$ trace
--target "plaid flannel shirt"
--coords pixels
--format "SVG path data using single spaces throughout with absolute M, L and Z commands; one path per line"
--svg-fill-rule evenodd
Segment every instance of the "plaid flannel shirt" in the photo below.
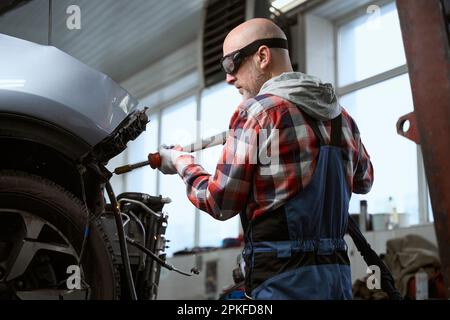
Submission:
M 319 144 L 311 128 L 307 123 L 302 111 L 292 103 L 279 97 L 271 95 L 261 95 L 240 104 L 230 120 L 230 129 L 217 166 L 214 175 L 209 174 L 188 155 L 178 157 L 176 166 L 187 187 L 188 198 L 197 208 L 208 213 L 213 217 L 220 220 L 226 220 L 245 210 L 249 219 L 255 218 L 282 205 L 305 188 L 311 180 L 318 158 Z M 373 169 L 369 156 L 362 143 L 357 125 L 347 112 L 342 107 L 342 139 L 343 157 L 348 185 L 353 193 L 366 193 L 370 191 L 373 181 Z M 331 121 L 319 122 L 319 128 L 326 142 L 330 142 Z M 255 162 L 255 154 L 259 156 Z

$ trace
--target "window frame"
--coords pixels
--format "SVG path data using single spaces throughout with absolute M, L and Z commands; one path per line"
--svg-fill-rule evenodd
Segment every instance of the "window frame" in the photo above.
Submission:
M 358 7 L 346 14 L 332 21 L 333 26 L 334 50 L 335 63 L 334 68 L 334 81 L 336 85 L 336 93 L 339 98 L 345 95 L 377 84 L 394 78 L 408 73 L 408 68 L 407 64 L 400 65 L 391 69 L 374 75 L 364 79 L 347 84 L 343 86 L 339 86 L 339 70 L 338 33 L 340 27 L 367 14 L 367 4 Z M 430 212 L 428 204 L 429 191 L 426 179 L 425 170 L 420 145 L 416 145 L 417 161 L 418 195 L 418 217 L 419 225 L 433 222 L 430 218 Z M 379 6 L 381 7 L 395 2 L 395 0 L 376 0 L 369 4 Z

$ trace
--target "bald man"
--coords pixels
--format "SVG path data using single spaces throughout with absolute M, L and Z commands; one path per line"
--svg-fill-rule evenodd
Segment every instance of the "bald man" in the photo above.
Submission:
M 162 165 L 160 171 L 169 174 L 178 173 L 186 184 L 188 198 L 197 207 L 219 220 L 226 220 L 240 213 L 245 235 L 245 246 L 243 254 L 246 263 L 245 288 L 247 297 L 255 299 L 352 299 L 350 267 L 346 244 L 343 238 L 347 229 L 350 192 L 367 193 L 373 184 L 373 168 L 354 121 L 338 103 L 332 86 L 306 74 L 292 71 L 285 33 L 271 21 L 264 19 L 252 19 L 238 26 L 229 33 L 224 41 L 221 65 L 226 74 L 227 83 L 236 87 L 243 99 L 230 120 L 230 130 L 214 175 L 209 174 L 188 154 L 172 149 L 161 149 Z

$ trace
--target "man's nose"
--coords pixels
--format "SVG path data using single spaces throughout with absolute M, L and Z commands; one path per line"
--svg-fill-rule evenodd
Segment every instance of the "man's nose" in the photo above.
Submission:
M 226 74 L 226 82 L 231 85 L 233 85 L 236 80 L 236 77 L 232 75 L 228 74 Z

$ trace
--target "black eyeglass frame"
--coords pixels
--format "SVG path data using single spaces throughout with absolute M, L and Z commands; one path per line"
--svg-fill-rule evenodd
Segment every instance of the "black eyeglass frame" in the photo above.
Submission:
M 232 52 L 226 55 L 221 58 L 220 63 L 222 70 L 226 73 L 232 75 L 236 73 L 244 59 L 248 56 L 254 53 L 263 45 L 265 45 L 270 48 L 279 48 L 288 49 L 288 40 L 281 38 L 270 38 L 266 39 L 260 39 L 253 42 L 242 48 Z M 232 70 L 228 69 L 228 67 L 224 66 L 224 61 L 231 58 L 232 65 Z

